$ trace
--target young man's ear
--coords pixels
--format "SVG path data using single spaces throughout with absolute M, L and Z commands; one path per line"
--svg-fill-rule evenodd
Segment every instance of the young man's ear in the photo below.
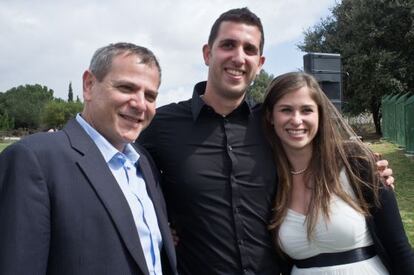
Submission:
M 205 65 L 209 66 L 210 53 L 210 51 L 211 53 L 210 48 L 208 44 L 205 44 L 202 49 L 204 61 L 205 63 Z
M 259 75 L 265 62 L 265 58 L 264 56 L 260 56 L 258 69 L 256 73 L 256 75 Z

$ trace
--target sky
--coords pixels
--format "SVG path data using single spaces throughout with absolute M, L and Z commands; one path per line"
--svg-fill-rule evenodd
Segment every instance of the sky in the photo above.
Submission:
M 75 97 L 82 99 L 82 73 L 88 68 L 90 60 L 95 50 L 110 43 L 121 42 L 131 42 L 151 49 L 158 58 L 162 69 L 162 80 L 157 101 L 158 106 L 191 98 L 194 84 L 207 79 L 207 69 L 202 58 L 202 46 L 206 43 L 211 26 L 220 14 L 232 8 L 247 7 L 261 18 L 265 34 L 265 43 L 264 54 L 266 58 L 264 69 L 275 76 L 282 73 L 303 68 L 303 53 L 295 46 L 303 40 L 303 32 L 330 14 L 330 10 L 340 0 L 159 0 L 155 1 L 131 0 L 87 0 L 58 1 L 54 0 L 0 0 L 0 92 L 5 92 L 14 87 L 27 84 L 38 84 L 46 86 L 54 91 L 54 96 L 67 100 L 68 86 L 71 81 Z

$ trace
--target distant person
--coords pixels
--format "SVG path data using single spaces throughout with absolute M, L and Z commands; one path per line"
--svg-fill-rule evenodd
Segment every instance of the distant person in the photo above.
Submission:
M 263 104 L 266 135 L 272 147 L 278 174 L 278 187 L 273 209 L 273 218 L 271 226 L 277 249 L 288 255 L 287 260 L 293 267 L 291 275 L 323 274 L 328 275 L 340 274 L 344 275 L 359 274 L 369 275 L 392 274 L 414 274 L 414 255 L 404 230 L 394 193 L 382 184 L 376 170 L 374 155 L 365 144 L 357 139 L 351 139 L 355 134 L 322 91 L 314 77 L 306 73 L 294 72 L 276 77 L 270 84 Z
M 161 71 L 156 57 L 148 49 L 128 43 L 116 43 L 98 49 L 93 56 L 89 69 L 83 75 L 84 110 L 76 118 L 69 121 L 61 132 L 34 134 L 10 146 L 0 154 L 0 274 L 137 274 L 144 275 L 177 274 L 174 247 L 167 220 L 165 205 L 158 181 L 157 171 L 153 169 L 152 161 L 143 148 L 131 144 L 149 124 L 155 113 L 155 104 L 160 83 Z
M 265 60 L 263 55 L 264 37 L 263 29 L 260 19 L 247 8 L 226 10 L 213 24 L 207 43 L 202 49 L 205 64 L 209 67 L 207 81 L 196 84 L 191 99 L 159 108 L 152 124 L 143 132 L 138 141 L 149 150 L 162 174 L 163 191 L 166 198 L 172 226 L 176 229 L 179 239 L 177 250 L 178 269 L 181 275 L 250 274 L 279 274 L 280 270 L 268 227 L 272 214 L 272 207 L 277 185 L 277 177 L 271 149 L 263 134 L 260 108 L 254 108 L 246 102 L 246 90 L 260 71 Z M 389 168 L 384 175 L 389 175 Z

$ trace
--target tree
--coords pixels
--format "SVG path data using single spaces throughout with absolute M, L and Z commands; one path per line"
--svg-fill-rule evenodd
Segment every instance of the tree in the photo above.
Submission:
M 253 104 L 263 102 L 265 95 L 266 88 L 274 77 L 272 74 L 268 74 L 264 69 L 262 69 L 259 74 L 254 81 L 252 85 L 248 88 L 247 93 L 247 100 Z
M 56 99 L 51 101 L 46 104 L 44 109 L 42 113 L 42 126 L 49 129 L 51 128 L 55 129 L 56 128 L 61 129 L 66 123 L 69 119 L 75 117 L 77 113 L 81 111 L 83 107 L 83 104 L 79 102 L 66 102 L 60 99 Z
M 44 105 L 53 99 L 53 90 L 38 84 L 33 85 L 28 85 L 15 87 L 5 92 L 1 97 L 1 106 L 5 113 L 6 111 L 9 118 L 14 120 L 14 124 L 15 128 L 22 128 L 37 129 L 40 125 L 40 115 Z
M 381 133 L 380 121 L 381 117 L 381 97 L 386 94 L 402 92 L 407 92 L 414 89 L 414 61 L 414 26 L 414 13 L 410 12 L 414 9 L 414 0 L 401 0 L 397 1 L 387 0 L 380 1 L 370 0 L 344 0 L 332 10 L 332 15 L 305 32 L 305 38 L 302 44 L 297 46 L 302 50 L 308 52 L 317 52 L 340 53 L 342 57 L 343 71 L 349 74 L 344 83 L 344 98 L 346 102 L 344 111 L 354 115 L 368 111 L 372 114 L 377 134 Z
M 10 130 L 14 128 L 14 119 L 9 117 L 8 113 L 6 112 L 3 114 L 0 113 L 0 131 L 5 131 Z
M 72 84 L 70 81 L 68 91 L 68 102 L 73 102 L 73 93 Z

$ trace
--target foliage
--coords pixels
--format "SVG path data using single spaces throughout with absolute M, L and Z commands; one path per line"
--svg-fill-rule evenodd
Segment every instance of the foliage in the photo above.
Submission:
M 0 131 L 6 131 L 14 128 L 14 118 L 9 116 L 9 115 L 4 105 L 4 94 L 0 92 Z
M 0 131 L 5 131 L 10 130 L 14 128 L 14 118 L 9 116 L 7 112 L 6 112 L 3 114 L 0 113 Z
M 40 115 L 44 105 L 46 103 L 53 99 L 53 90 L 38 84 L 33 85 L 28 85 L 15 87 L 5 92 L 0 98 L 0 105 L 4 113 L 7 113 L 8 117 L 14 119 L 14 128 L 24 128 L 37 129 L 40 125 Z
M 394 92 L 407 92 L 414 89 L 414 53 L 414 0 L 401 0 L 397 1 L 387 0 L 378 1 L 372 0 L 344 0 L 332 10 L 332 15 L 305 32 L 305 38 L 302 44 L 297 46 L 302 50 L 308 52 L 340 53 L 342 57 L 343 70 L 350 77 L 344 78 L 344 89 L 345 111 L 353 115 L 368 111 L 372 113 L 377 133 L 381 133 L 380 123 L 381 115 L 380 109 L 382 96 Z
M 51 101 L 46 104 L 42 113 L 42 125 L 46 128 L 61 129 L 68 120 L 73 117 L 82 110 L 83 106 L 82 102 L 66 102 L 60 99 L 56 99 Z
M 68 102 L 73 102 L 73 93 L 72 84 L 70 81 L 68 91 Z
M 262 69 L 259 74 L 254 81 L 252 85 L 248 88 L 247 93 L 247 95 L 248 101 L 254 104 L 263 102 L 265 96 L 265 92 L 267 87 L 273 78 L 274 77 L 272 74 L 268 74 L 265 70 Z

